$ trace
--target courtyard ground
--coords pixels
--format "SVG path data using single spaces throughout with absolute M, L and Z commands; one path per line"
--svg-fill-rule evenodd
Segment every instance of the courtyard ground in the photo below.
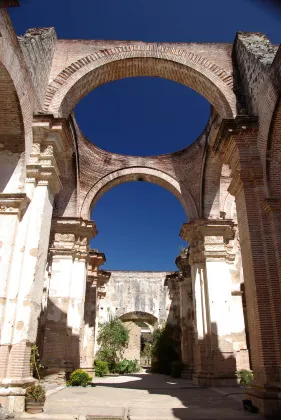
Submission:
M 144 373 L 140 373 L 132 375 L 116 376 L 93 379 L 94 386 L 85 388 L 80 387 L 51 390 L 52 394 L 47 397 L 44 413 L 37 415 L 23 414 L 18 418 L 38 420 L 42 419 L 67 420 L 72 419 L 85 420 L 100 419 L 105 420 L 109 418 L 115 419 L 144 420 L 170 420 L 175 419 L 188 420 L 238 420 L 248 418 L 255 420 L 262 420 L 261 416 L 244 412 L 242 406 L 242 401 L 244 393 L 242 388 L 201 388 L 193 385 L 191 381 L 176 379 L 163 375 Z

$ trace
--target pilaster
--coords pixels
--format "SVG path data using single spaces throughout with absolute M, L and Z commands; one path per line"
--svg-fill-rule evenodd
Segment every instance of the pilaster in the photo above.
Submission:
M 234 260 L 233 248 L 234 230 L 234 223 L 229 220 L 213 220 L 199 219 L 183 225 L 180 235 L 190 244 L 189 259 L 191 267 L 192 282 L 194 297 L 196 304 L 196 317 L 195 352 L 194 356 L 195 364 L 194 380 L 201 385 L 214 386 L 227 386 L 236 384 L 236 363 L 232 340 L 231 321 L 231 278 L 228 263 Z
M 83 327 L 83 335 L 81 351 L 81 360 L 83 368 L 89 371 L 93 369 L 93 365 L 96 348 L 96 343 L 98 331 L 98 313 L 100 300 L 105 297 L 105 285 L 109 280 L 111 273 L 99 269 L 100 265 L 104 264 L 106 260 L 104 254 L 99 252 L 96 250 L 90 250 L 89 255 L 87 278 L 85 306 L 85 313 Z
M 94 222 L 85 220 L 78 218 L 57 218 L 52 220 L 50 250 L 50 254 L 51 272 L 47 308 L 45 330 L 44 345 L 42 362 L 45 367 L 45 375 L 49 376 L 49 380 L 60 381 L 64 381 L 64 376 L 66 371 L 70 371 L 80 366 L 81 360 L 81 335 L 84 317 L 84 311 L 87 271 L 87 266 L 89 255 L 89 240 L 97 234 Z
M 6 395 L 10 388 L 8 400 L 17 399 L 19 389 L 35 380 L 31 377 L 30 364 L 30 357 L 31 345 L 36 341 L 38 317 L 40 312 L 44 278 L 44 273 L 46 264 L 54 197 L 58 192 L 61 186 L 56 162 L 59 153 L 62 149 L 62 139 L 59 132 L 53 133 L 49 123 L 43 127 L 35 119 L 33 125 L 34 144 L 26 168 L 27 176 L 25 186 L 26 195 L 2 195 L 1 215 L 11 222 L 13 217 L 18 219 L 15 229 L 10 231 L 10 236 L 14 242 L 10 260 L 6 286 L 6 297 L 2 333 L 1 364 L 5 367 L 2 376 L 0 395 Z M 6 346 L 10 351 L 5 351 Z
M 215 148 L 215 152 L 219 153 L 224 163 L 230 165 L 232 181 L 229 187 L 229 192 L 234 195 L 236 204 L 244 275 L 247 313 L 249 328 L 251 359 L 254 376 L 254 381 L 248 394 L 252 401 L 264 415 L 280 414 L 281 368 L 281 335 L 280 328 L 281 312 L 280 301 L 281 297 L 279 251 L 280 246 L 279 229 L 280 215 L 276 201 L 266 197 L 264 174 L 257 145 L 258 129 L 257 122 L 252 118 L 238 118 L 233 121 L 224 121 L 219 132 Z
M 192 284 L 191 269 L 189 263 L 189 253 L 187 247 L 177 258 L 175 262 L 179 270 L 178 276 L 180 296 L 180 315 L 181 337 L 181 349 L 182 361 L 184 365 L 184 369 L 182 375 L 183 378 L 192 379 L 194 367 L 193 353 L 194 341 L 194 306 Z

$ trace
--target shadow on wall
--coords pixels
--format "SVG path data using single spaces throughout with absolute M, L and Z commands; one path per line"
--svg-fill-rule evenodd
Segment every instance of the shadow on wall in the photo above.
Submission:
M 61 383 L 65 383 L 65 377 L 74 370 L 80 366 L 80 344 L 79 335 L 74 332 L 72 327 L 67 324 L 67 316 L 68 308 L 70 303 L 68 298 L 60 298 L 56 303 L 49 297 L 47 301 L 47 306 L 45 310 L 41 312 L 39 322 L 38 328 L 37 343 L 42 364 L 44 368 L 41 373 L 42 377 L 48 379 L 49 382 Z
M 194 373 L 193 378 L 196 383 L 203 386 L 235 386 L 237 382 L 236 370 L 237 372 L 236 360 L 233 353 L 233 344 L 224 337 L 218 337 L 217 323 L 211 323 L 211 333 L 206 335 L 202 338 L 198 339 L 194 333 Z

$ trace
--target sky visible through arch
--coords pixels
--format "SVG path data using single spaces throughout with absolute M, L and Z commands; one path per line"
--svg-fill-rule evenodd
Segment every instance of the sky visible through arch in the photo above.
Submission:
M 28 28 L 55 26 L 59 38 L 135 40 L 154 42 L 233 42 L 237 31 L 264 32 L 275 45 L 281 43 L 281 14 L 277 9 L 266 7 L 272 1 L 238 0 L 229 2 L 224 0 L 200 0 L 192 2 L 184 0 L 84 0 L 20 0 L 21 8 L 10 8 L 9 12 L 18 35 L 23 34 Z M 204 98 L 187 88 L 167 80 L 148 78 L 136 78 L 117 81 L 101 87 L 90 94 L 79 103 L 75 110 L 78 121 L 86 136 L 100 147 L 110 151 L 140 155 L 150 155 L 182 149 L 196 139 L 206 124 L 210 107 Z M 175 270 L 174 260 L 183 244 L 178 234 L 185 217 L 184 211 L 179 201 L 169 192 L 155 185 L 144 182 L 132 182 L 116 187 L 109 191 L 97 202 L 93 215 L 100 233 L 90 245 L 106 254 L 107 260 L 104 269 Z

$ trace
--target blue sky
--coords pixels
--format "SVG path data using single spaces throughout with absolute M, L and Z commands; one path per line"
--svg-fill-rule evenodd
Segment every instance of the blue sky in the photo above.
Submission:
M 264 32 L 276 45 L 281 42 L 281 16 L 276 10 L 262 7 L 269 1 L 239 0 L 234 1 L 220 0 L 172 0 L 69 0 L 21 0 L 21 7 L 8 9 L 17 33 L 22 35 L 27 28 L 55 26 L 59 38 L 139 40 L 143 41 L 172 42 L 233 42 L 237 31 Z M 167 80 L 152 78 L 134 78 L 110 83 L 93 91 L 78 104 L 75 110 L 77 120 L 86 136 L 100 147 L 110 151 L 127 154 L 148 155 L 171 152 L 185 147 L 196 139 L 206 124 L 210 107 L 206 100 L 188 88 Z M 152 184 L 135 182 L 121 185 L 107 192 L 98 202 L 92 215 L 100 233 L 91 244 L 93 248 L 98 248 L 106 254 L 107 262 L 104 268 L 111 269 L 175 270 L 174 260 L 184 242 L 178 236 L 181 225 L 185 220 L 185 214 L 178 200 L 166 190 Z

